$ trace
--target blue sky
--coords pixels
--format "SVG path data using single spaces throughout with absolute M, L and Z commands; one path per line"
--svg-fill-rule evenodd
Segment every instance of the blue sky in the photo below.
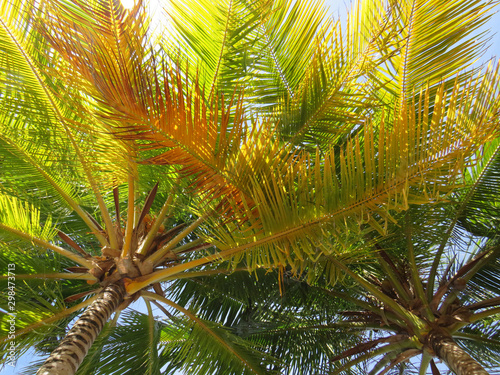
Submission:
M 490 43 L 491 47 L 486 53 L 481 60 L 481 62 L 485 62 L 491 57 L 500 55 L 500 13 L 497 12 L 488 23 L 485 28 L 496 34 L 493 35 Z M 327 0 L 326 3 L 330 10 L 330 11 L 334 18 L 343 17 L 346 11 L 349 7 L 350 2 L 344 1 Z M 24 366 L 32 360 L 31 355 L 26 355 L 19 360 L 15 369 L 10 366 L 6 366 L 3 370 L 0 370 L 0 375 L 14 375 L 19 373 Z

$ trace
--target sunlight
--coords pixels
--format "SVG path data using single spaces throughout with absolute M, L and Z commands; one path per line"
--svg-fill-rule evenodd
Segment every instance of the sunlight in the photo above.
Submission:
M 121 0 L 122 6 L 126 9 L 128 10 L 133 8 L 135 4 L 135 1 L 133 0 Z
M 160 36 L 167 38 L 174 32 L 173 22 L 169 14 L 172 8 L 171 0 L 149 0 L 148 5 L 148 12 L 151 18 L 150 30 L 152 31 L 153 35 Z
M 172 22 L 168 13 L 171 8 L 171 0 L 143 0 L 143 4 L 144 3 L 151 22 L 149 27 L 152 34 L 157 36 L 166 33 L 168 36 L 168 33 L 172 32 L 173 28 Z M 120 0 L 123 7 L 127 10 L 131 10 L 135 6 L 136 6 L 139 0 Z

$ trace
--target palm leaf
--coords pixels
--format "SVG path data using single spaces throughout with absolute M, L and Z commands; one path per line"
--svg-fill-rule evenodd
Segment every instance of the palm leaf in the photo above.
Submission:
M 347 24 L 345 28 L 339 20 L 333 26 L 326 28 L 323 35 L 315 41 L 315 48 L 311 64 L 305 69 L 305 73 L 290 99 L 282 102 L 279 109 L 282 123 L 283 135 L 294 143 L 327 149 L 329 145 L 345 142 L 346 136 L 354 130 L 359 131 L 372 113 L 381 106 L 379 93 L 385 84 L 384 80 L 378 81 L 374 78 L 384 62 L 397 52 L 400 47 L 394 41 L 399 31 L 396 23 L 392 18 L 392 4 L 386 1 L 368 2 L 359 2 L 353 4 L 352 12 L 347 15 Z
M 257 28 L 270 11 L 270 1 L 227 1 L 215 3 L 208 1 L 193 3 L 179 1 L 172 4 L 168 13 L 176 27 L 170 37 L 172 45 L 170 49 L 176 52 L 180 49 L 193 66 L 197 67 L 198 79 L 201 86 L 206 88 L 206 94 L 209 101 L 213 96 L 223 93 L 227 96 L 231 96 L 236 87 L 243 88 L 249 86 L 248 78 L 252 76 L 252 68 L 255 58 L 252 53 L 257 37 Z
M 326 17 L 326 11 L 322 1 L 295 2 L 283 0 L 273 2 L 270 13 L 266 15 L 258 30 L 259 38 L 256 48 L 256 56 L 253 68 L 255 72 L 255 79 L 252 85 L 252 94 L 256 96 L 257 102 L 264 104 L 269 113 L 273 112 L 275 106 L 281 102 L 293 98 L 301 82 L 315 52 L 315 39 L 321 36 L 324 27 L 329 26 L 329 21 L 323 21 Z
M 61 337 L 65 336 L 65 329 L 70 322 L 89 302 L 81 304 L 70 303 L 66 304 L 63 299 L 76 293 L 88 290 L 88 285 L 78 280 L 69 280 L 62 282 L 51 280 L 32 280 L 29 284 L 19 279 L 15 279 L 15 304 L 10 306 L 7 293 L 1 295 L 0 306 L 3 311 L 13 311 L 9 307 L 13 307 L 16 314 L 15 319 L 15 335 L 16 351 L 20 356 L 35 346 L 39 350 L 48 352 L 52 350 Z M 16 268 L 12 273 L 20 272 L 33 273 L 37 272 L 44 273 L 52 269 L 61 271 L 68 264 L 60 257 L 54 257 L 50 255 L 41 255 L 25 252 L 7 251 L 2 245 L 2 253 L 0 257 L 1 265 L 16 264 Z M 2 311 L 1 318 L 1 352 L 2 358 L 6 357 L 10 343 L 9 334 L 11 328 L 9 315 Z M 7 291 L 7 279 L 0 279 L 0 285 Z
M 392 58 L 386 74 L 392 78 L 391 82 L 386 89 L 395 96 L 398 103 L 399 112 L 402 108 L 402 103 L 409 100 L 423 87 L 427 86 L 432 88 L 431 100 L 433 100 L 439 84 L 444 81 L 452 85 L 456 75 L 470 65 L 484 50 L 486 41 L 485 34 L 479 29 L 490 17 L 489 11 L 494 2 L 472 1 L 456 1 L 440 4 L 438 8 L 432 1 L 411 1 L 398 2 L 395 9 L 397 18 L 401 26 L 400 41 L 404 46 L 399 54 Z M 470 72 L 460 73 L 462 79 L 470 76 Z
M 498 321 L 489 321 L 478 324 L 469 326 L 456 335 L 460 344 L 468 350 L 468 352 L 490 371 L 494 371 L 500 369 L 500 342 L 497 340 L 499 332 L 499 326 Z
M 189 329 L 189 335 L 179 352 L 179 358 L 182 358 L 183 368 L 195 374 L 212 373 L 243 374 L 260 374 L 266 373 L 265 366 L 269 358 L 261 353 L 250 348 L 248 344 L 219 325 L 199 318 L 194 313 L 167 299 L 148 292 L 143 292 L 144 297 L 156 300 L 174 308 L 179 311 L 188 318 L 187 325 L 184 330 Z M 213 353 L 210 361 L 205 360 L 210 353 Z
M 102 348 L 98 354 L 98 358 L 94 364 L 89 363 L 89 369 L 94 369 L 95 373 L 102 374 L 130 374 L 139 369 L 147 375 L 160 374 L 160 368 L 164 366 L 169 359 L 160 355 L 161 351 L 161 335 L 165 325 L 166 324 L 156 319 L 151 315 L 141 313 L 131 310 L 121 314 L 118 324 L 114 329 L 110 330 L 106 336 L 106 340 L 102 342 Z

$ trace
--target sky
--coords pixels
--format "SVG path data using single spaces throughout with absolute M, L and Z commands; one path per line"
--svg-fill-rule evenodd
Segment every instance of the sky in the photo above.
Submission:
M 480 60 L 478 63 L 488 61 L 492 56 L 500 57 L 500 13 L 497 12 L 488 23 L 485 27 L 485 29 L 490 29 L 492 33 L 495 33 L 490 41 L 491 47 Z M 344 17 L 349 6 L 350 2 L 343 0 L 339 1 L 333 0 L 326 0 L 325 3 L 330 9 L 330 13 L 336 20 L 340 17 Z M 14 375 L 19 374 L 22 368 L 32 360 L 32 354 L 24 356 L 18 360 L 16 367 L 6 366 L 2 369 L 0 369 L 0 375 Z M 153 9 L 158 15 L 158 5 L 153 5 Z M 157 0 L 153 0 L 155 3 Z M 128 0 L 121 0 L 126 1 Z

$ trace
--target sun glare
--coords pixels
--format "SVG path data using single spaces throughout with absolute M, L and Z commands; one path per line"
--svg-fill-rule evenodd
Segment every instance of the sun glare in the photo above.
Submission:
M 167 34 L 173 30 L 172 22 L 168 14 L 171 7 L 170 0 L 143 0 L 145 7 L 146 11 L 149 15 L 151 22 L 149 26 L 153 34 L 158 35 L 166 32 Z M 131 10 L 135 6 L 136 6 L 139 0 L 120 0 L 123 7 L 127 10 Z
M 122 6 L 126 9 L 131 9 L 133 8 L 135 4 L 134 5 L 135 1 L 133 0 L 121 0 Z

